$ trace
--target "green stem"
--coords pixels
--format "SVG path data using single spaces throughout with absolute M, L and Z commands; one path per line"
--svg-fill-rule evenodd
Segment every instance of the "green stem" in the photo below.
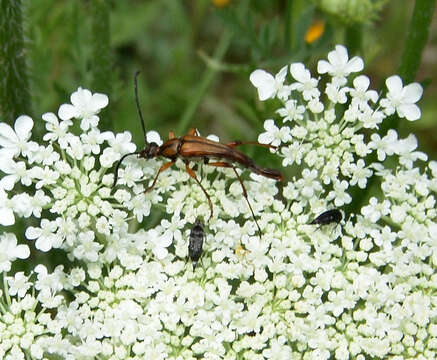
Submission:
M 112 87 L 112 62 L 110 42 L 110 7 L 107 0 L 90 0 L 90 11 L 92 24 L 91 41 L 91 52 L 92 90 L 110 95 Z M 111 113 L 104 109 L 100 115 L 100 125 L 102 129 L 113 130 L 113 124 L 109 115 Z
M 414 9 L 406 41 L 404 50 L 398 72 L 399 76 L 403 79 L 404 83 L 407 84 L 413 81 L 420 65 L 422 54 L 428 39 L 429 31 L 435 8 L 435 0 L 416 0 Z
M 203 77 L 193 96 L 193 98 L 186 108 L 184 114 L 183 114 L 176 131 L 177 134 L 181 134 L 186 132 L 193 116 L 195 112 L 201 101 L 205 95 L 208 88 L 214 79 L 217 73 L 217 69 L 213 67 L 208 67 L 204 73 Z M 214 54 L 213 59 L 218 62 L 222 59 L 228 48 L 230 44 L 233 35 L 231 31 L 227 30 L 224 30 L 218 44 Z
M 9 294 L 8 285 L 6 278 L 6 272 L 4 272 L 3 275 L 3 290 L 5 297 L 7 306 L 10 308 L 11 304 L 11 299 Z
M 17 117 L 23 114 L 32 115 L 31 100 L 29 86 L 29 81 L 26 66 L 23 31 L 22 16 L 22 7 L 21 0 L 0 0 L 0 108 L 1 120 L 12 125 Z

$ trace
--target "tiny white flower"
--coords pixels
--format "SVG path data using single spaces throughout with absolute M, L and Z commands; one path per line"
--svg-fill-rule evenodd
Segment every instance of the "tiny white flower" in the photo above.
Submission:
M 111 168 L 115 162 L 117 162 L 120 158 L 120 154 L 110 147 L 106 148 L 105 148 L 99 158 L 99 161 L 102 167 L 107 168 Z
M 24 275 L 24 272 L 18 272 L 13 276 L 15 277 L 9 277 L 7 278 L 9 289 L 8 288 L 9 295 L 13 296 L 17 295 L 19 298 L 23 298 L 26 294 L 29 289 L 32 285 L 32 282 L 28 281 L 29 277 Z
M 59 121 L 55 114 L 51 113 L 46 113 L 42 115 L 42 119 L 46 122 L 46 128 L 48 133 L 44 135 L 43 140 L 48 141 L 57 141 L 62 149 L 66 148 L 68 144 L 68 137 L 72 135 L 68 132 L 68 128 L 72 125 L 72 120 L 64 120 L 60 122 Z
M 315 98 L 313 99 L 311 99 L 308 103 L 308 108 L 312 113 L 317 114 L 321 113 L 324 109 L 324 105 L 319 99 Z
M 164 232 L 163 234 L 159 234 L 156 229 L 152 229 L 147 232 L 148 245 L 151 249 L 154 255 L 158 260 L 162 260 L 167 256 L 168 252 L 167 248 L 172 244 L 173 235 L 169 232 Z
M 305 111 L 305 107 L 302 105 L 297 105 L 297 101 L 292 99 L 290 99 L 285 103 L 284 108 L 281 108 L 276 111 L 279 115 L 283 117 L 283 121 L 291 121 L 296 120 L 298 121 L 304 119 L 303 115 Z
M 258 142 L 265 144 L 270 144 L 274 146 L 278 146 L 282 143 L 286 143 L 291 139 L 290 130 L 288 127 L 283 127 L 280 129 L 277 127 L 272 119 L 269 119 L 264 122 L 264 127 L 267 132 L 260 134 L 258 138 Z
M 362 109 L 362 111 L 358 116 L 359 122 L 360 120 L 363 124 L 364 128 L 377 129 L 379 124 L 383 121 L 385 117 L 386 117 L 382 111 L 380 111 L 374 110 L 369 107 L 368 107 L 364 109 Z
M 378 203 L 378 201 L 376 197 L 372 197 L 369 201 L 369 205 L 365 206 L 361 209 L 361 214 L 367 219 L 373 223 L 376 223 L 381 217 L 382 216 L 388 215 L 390 211 L 390 203 L 388 200 L 384 200 L 382 203 Z
M 393 155 L 397 142 L 397 138 L 398 136 L 396 130 L 390 129 L 385 136 L 381 139 L 379 135 L 375 133 L 371 135 L 371 142 L 369 143 L 369 147 L 377 150 L 378 161 L 384 161 L 387 155 Z
M 250 76 L 250 80 L 253 85 L 257 88 L 258 92 L 259 99 L 263 101 L 276 96 L 281 99 L 285 99 L 288 97 L 289 91 L 288 89 L 284 87 L 284 83 L 287 73 L 288 67 L 284 66 L 275 77 L 269 73 L 263 70 L 258 69 L 252 72 Z
M 7 123 L 0 122 L 0 159 L 15 157 L 21 153 L 25 156 L 27 156 L 38 147 L 36 143 L 27 141 L 31 138 L 31 131 L 33 127 L 33 120 L 29 116 L 23 115 L 17 118 L 14 125 L 14 130 Z
M 86 260 L 92 262 L 98 261 L 99 256 L 99 252 L 104 246 L 94 241 L 96 235 L 92 231 L 80 232 L 78 237 L 79 243 L 74 249 L 73 253 L 76 258 Z
M 40 228 L 34 227 L 28 227 L 25 232 L 26 238 L 30 240 L 36 240 L 35 244 L 36 248 L 44 252 L 48 251 L 52 248 L 59 248 L 62 240 L 57 236 L 55 232 L 57 228 L 57 223 L 54 221 L 50 221 L 46 219 L 41 220 Z
M 119 154 L 115 160 L 119 160 L 120 156 L 128 153 L 133 153 L 136 149 L 136 145 L 131 142 L 132 136 L 128 131 L 124 131 L 126 132 L 116 134 L 115 137 L 112 132 L 107 132 L 106 135 L 108 144 L 111 146 L 111 151 Z M 154 135 L 157 134 L 159 140 L 159 134 L 153 131 L 152 139 L 156 140 Z
M 100 110 L 108 105 L 109 99 L 105 94 L 96 93 L 92 94 L 89 90 L 79 87 L 76 92 L 73 93 L 70 98 L 71 104 L 64 104 L 59 108 L 58 115 L 62 120 L 68 120 L 74 118 L 82 119 L 81 124 L 81 129 L 86 131 L 97 126 L 99 118 L 95 115 L 100 112 Z
M 28 245 L 17 245 L 17 239 L 14 233 L 4 233 L 0 235 L 0 272 L 8 272 L 11 268 L 12 262 L 18 258 L 22 259 L 26 259 L 30 255 L 30 251 Z
M 82 143 L 84 147 L 84 151 L 87 155 L 91 153 L 96 155 L 100 153 L 100 146 L 106 139 L 105 134 L 100 132 L 98 129 L 93 129 L 89 131 L 89 132 L 81 134 L 80 138 Z
M 52 165 L 60 159 L 60 155 L 58 152 L 54 151 L 52 144 L 47 145 L 49 146 L 40 146 L 31 154 L 28 157 L 29 164 L 37 163 L 38 164 L 47 165 L 51 166 Z
M 361 107 L 366 106 L 369 100 L 376 104 L 378 97 L 378 93 L 374 90 L 368 90 L 369 84 L 370 86 L 370 81 L 368 77 L 364 75 L 360 75 L 355 78 L 353 82 L 354 88 L 350 89 L 349 88 L 349 92 L 352 97 L 352 103 Z
M 302 93 L 303 98 L 308 101 L 314 98 L 319 98 L 320 92 L 317 87 L 318 83 L 317 79 L 311 77 L 311 74 L 309 70 L 305 68 L 304 64 L 300 63 L 294 63 L 290 65 L 290 72 L 294 79 L 298 81 L 298 83 L 295 83 L 290 86 L 290 90 L 296 90 Z
M 329 73 L 333 78 L 334 82 L 339 85 L 344 85 L 346 82 L 346 77 L 352 73 L 361 71 L 363 69 L 364 65 L 363 61 L 360 57 L 356 56 L 349 60 L 348 51 L 344 46 L 340 45 L 336 45 L 335 50 L 328 53 L 328 58 L 329 62 L 325 60 L 319 60 L 317 70 L 321 74 Z
M 423 93 L 423 89 L 421 85 L 417 83 L 412 83 L 404 87 L 401 78 L 397 75 L 393 75 L 386 80 L 386 85 L 388 90 L 386 98 L 380 101 L 381 106 L 385 108 L 385 112 L 389 115 L 393 114 L 396 111 L 399 117 L 404 118 L 404 116 L 407 120 L 414 121 L 420 118 L 421 114 L 419 107 L 415 104 L 421 97 Z
M 328 97 L 334 104 L 339 103 L 339 104 L 343 104 L 347 102 L 347 96 L 346 96 L 348 89 L 344 87 L 341 87 L 334 83 L 328 83 L 326 87 L 326 93 Z
M 11 158 L 6 158 L 0 165 L 0 171 L 1 171 L 8 175 L 1 178 L 0 183 L 0 188 L 7 190 L 12 190 L 16 183 L 19 181 L 26 186 L 30 186 L 32 182 L 31 172 L 26 169 L 26 164 L 22 161 L 16 162 Z
M 328 195 L 326 199 L 327 201 L 334 200 L 335 207 L 339 207 L 349 203 L 352 201 L 352 197 L 348 194 L 347 190 L 349 186 L 348 182 L 344 180 L 340 182 L 340 181 L 337 180 L 333 182 L 334 189 L 328 193 Z
M 320 183 L 317 179 L 318 172 L 314 169 L 310 171 L 309 169 L 304 169 L 302 173 L 302 179 L 298 180 L 296 186 L 297 188 L 301 189 L 302 194 L 305 198 L 309 198 L 313 197 L 315 192 L 322 190 L 322 187 Z
M 417 138 L 411 133 L 406 139 L 402 139 L 398 141 L 396 146 L 395 153 L 399 155 L 399 162 L 407 168 L 410 169 L 413 167 L 413 163 L 418 159 L 424 161 L 428 159 L 427 155 L 425 153 L 418 151 L 414 151 L 417 147 Z
M 364 189 L 367 183 L 367 178 L 369 178 L 374 173 L 368 167 L 367 169 L 363 159 L 359 159 L 356 164 L 352 163 L 351 165 L 350 163 L 350 170 L 352 174 L 352 179 L 349 181 L 352 186 L 356 184 L 361 188 Z

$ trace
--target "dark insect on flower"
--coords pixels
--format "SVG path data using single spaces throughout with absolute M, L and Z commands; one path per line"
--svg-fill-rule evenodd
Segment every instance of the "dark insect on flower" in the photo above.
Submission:
M 277 149 L 277 147 L 267 144 L 262 144 L 256 141 L 235 141 L 225 144 L 220 143 L 200 136 L 195 128 L 190 129 L 187 135 L 177 138 L 172 130 L 169 134 L 169 139 L 159 146 L 157 143 L 147 141 L 144 121 L 139 104 L 137 86 L 138 71 L 135 75 L 135 98 L 141 124 L 145 140 L 145 145 L 144 149 L 123 155 L 116 165 L 114 172 L 114 179 L 113 188 L 117 184 L 119 167 L 125 158 L 132 155 L 137 155 L 138 158 L 149 159 L 160 157 L 166 158 L 170 161 L 162 165 L 156 174 L 151 185 L 145 191 L 150 191 L 155 185 L 160 174 L 175 164 L 177 159 L 181 159 L 185 164 L 185 169 L 190 177 L 199 185 L 209 203 L 210 213 L 210 219 L 213 215 L 213 205 L 209 195 L 198 178 L 190 163 L 196 161 L 202 161 L 209 166 L 225 168 L 232 168 L 241 186 L 244 198 L 245 198 L 254 220 L 257 226 L 259 235 L 261 238 L 261 229 L 258 223 L 251 205 L 249 201 L 246 189 L 242 180 L 236 169 L 236 165 L 240 165 L 252 172 L 277 181 L 283 181 L 284 177 L 278 170 L 260 167 L 249 157 L 242 152 L 236 149 L 236 147 L 247 144 L 251 144 L 271 149 Z
M 342 220 L 343 216 L 340 210 L 336 209 L 333 209 L 325 211 L 318 216 L 312 221 L 309 224 L 313 225 L 318 224 L 321 226 L 333 223 L 338 223 Z
M 197 219 L 190 233 L 188 249 L 189 255 L 193 263 L 193 270 L 194 270 L 200 257 L 202 253 L 203 242 L 204 236 L 204 231 L 202 223 Z

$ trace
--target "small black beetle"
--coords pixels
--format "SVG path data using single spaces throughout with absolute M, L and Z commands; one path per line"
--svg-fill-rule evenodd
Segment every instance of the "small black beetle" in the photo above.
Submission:
M 318 224 L 321 226 L 333 223 L 338 223 L 342 220 L 343 216 L 340 210 L 336 209 L 333 209 L 325 211 L 318 216 L 312 221 L 309 224 L 313 225 Z
M 202 253 L 204 234 L 203 224 L 197 219 L 190 233 L 188 249 L 189 255 L 193 263 L 193 270 L 194 270 L 200 257 Z

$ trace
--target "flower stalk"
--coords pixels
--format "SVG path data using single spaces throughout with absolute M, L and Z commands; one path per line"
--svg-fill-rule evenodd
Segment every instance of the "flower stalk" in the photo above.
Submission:
M 16 118 L 23 114 L 32 114 L 31 98 L 29 87 L 29 81 L 26 64 L 26 53 L 24 45 L 23 27 L 22 4 L 21 0 L 1 0 L 0 3 L 0 113 L 2 120 L 12 125 Z

